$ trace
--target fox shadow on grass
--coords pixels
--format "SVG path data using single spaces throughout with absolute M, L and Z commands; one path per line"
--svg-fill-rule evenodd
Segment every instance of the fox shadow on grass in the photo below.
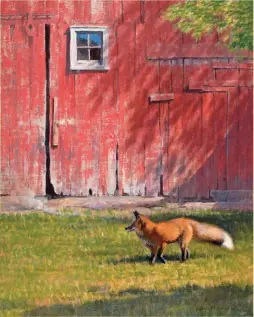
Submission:
M 150 259 L 150 256 L 148 255 L 138 255 L 136 256 L 126 257 L 118 259 L 112 259 L 107 260 L 107 263 L 117 265 L 123 263 L 149 263 Z M 180 262 L 181 256 L 179 251 L 179 254 L 174 254 L 176 253 L 170 254 L 164 254 L 163 256 L 167 263 L 168 262 Z M 190 261 L 193 259 L 197 259 L 206 258 L 207 256 L 207 254 L 195 253 L 193 252 L 189 260 Z M 220 258 L 223 256 L 220 254 L 216 254 L 218 255 L 213 255 L 214 258 Z M 156 263 L 158 264 L 162 264 L 157 258 Z
M 100 300 L 96 300 L 92 302 L 88 302 L 81 305 L 71 305 L 57 304 L 50 306 L 45 306 L 39 307 L 31 311 L 24 313 L 24 317 L 37 316 L 177 316 L 241 316 L 252 316 L 252 286 L 246 286 L 242 289 L 236 285 L 230 284 L 213 287 L 204 288 L 194 285 L 187 285 L 181 288 L 175 289 L 170 293 L 155 291 L 150 291 L 139 288 L 133 288 L 127 289 L 116 294 L 111 293 L 111 299 Z

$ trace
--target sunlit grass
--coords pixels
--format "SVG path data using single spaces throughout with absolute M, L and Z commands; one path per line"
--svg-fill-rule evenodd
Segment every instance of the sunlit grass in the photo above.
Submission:
M 166 252 L 167 265 L 157 264 L 153 267 L 148 264 L 147 258 L 148 254 L 134 233 L 128 233 L 123 229 L 133 217 L 128 211 L 86 211 L 80 216 L 72 216 L 66 212 L 62 217 L 35 213 L 24 215 L 0 215 L 0 316 L 119 316 L 252 316 L 252 213 L 214 212 L 194 211 L 186 213 L 188 217 L 218 225 L 230 232 L 235 240 L 236 250 L 232 252 L 213 246 L 195 242 L 191 243 L 191 259 L 185 263 L 179 263 L 179 250 L 177 245 L 168 246 Z M 158 221 L 183 216 L 182 212 L 166 212 L 162 211 L 151 216 L 153 220 Z

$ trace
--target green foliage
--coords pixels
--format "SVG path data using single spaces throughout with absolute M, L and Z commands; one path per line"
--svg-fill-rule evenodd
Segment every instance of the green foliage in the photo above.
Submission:
M 197 0 L 195 1 L 188 1 L 170 6 L 165 13 L 165 18 L 171 21 L 174 21 L 177 27 L 183 32 L 192 34 L 193 37 L 198 40 L 203 35 L 211 33 L 215 30 L 220 34 L 220 43 L 224 44 L 231 49 L 244 49 L 253 50 L 253 0 L 219 0 L 215 1 L 209 0 Z

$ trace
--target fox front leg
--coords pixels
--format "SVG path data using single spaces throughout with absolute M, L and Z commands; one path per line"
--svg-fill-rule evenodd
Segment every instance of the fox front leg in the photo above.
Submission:
M 166 262 L 166 261 L 163 256 L 163 253 L 165 249 L 166 245 L 166 243 L 163 243 L 159 249 L 158 252 L 158 258 L 164 265 Z
M 155 262 L 158 254 L 159 248 L 158 246 L 154 246 L 152 249 L 151 261 L 150 263 L 152 266 Z

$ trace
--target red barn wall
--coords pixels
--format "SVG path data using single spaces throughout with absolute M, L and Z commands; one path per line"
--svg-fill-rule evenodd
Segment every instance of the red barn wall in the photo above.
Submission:
M 87 195 L 91 193 L 99 195 L 111 195 L 117 192 L 121 194 L 155 196 L 160 194 L 185 198 L 209 198 L 211 189 L 252 189 L 252 66 L 247 59 L 240 62 L 228 51 L 215 45 L 217 34 L 212 34 L 196 42 L 188 35 L 184 35 L 162 17 L 163 10 L 173 2 L 159 1 L 84 1 L 2 1 L 2 20 L 1 24 L 2 38 L 2 146 L 2 194 L 20 194 L 30 191 L 37 195 L 45 194 L 46 182 L 51 182 L 57 194 L 72 195 Z M 69 28 L 74 25 L 101 25 L 109 27 L 109 70 L 104 72 L 69 71 Z M 49 64 L 50 79 L 48 90 L 46 83 L 46 55 L 45 46 L 49 40 L 50 59 Z M 47 156 L 45 145 L 47 110 L 47 99 L 50 122 L 49 152 Z M 45 34 L 45 24 L 50 25 L 50 39 Z M 50 168 L 46 161 L 46 155 L 50 160 Z M 149 102 L 149 96 L 153 96 L 153 102 Z

